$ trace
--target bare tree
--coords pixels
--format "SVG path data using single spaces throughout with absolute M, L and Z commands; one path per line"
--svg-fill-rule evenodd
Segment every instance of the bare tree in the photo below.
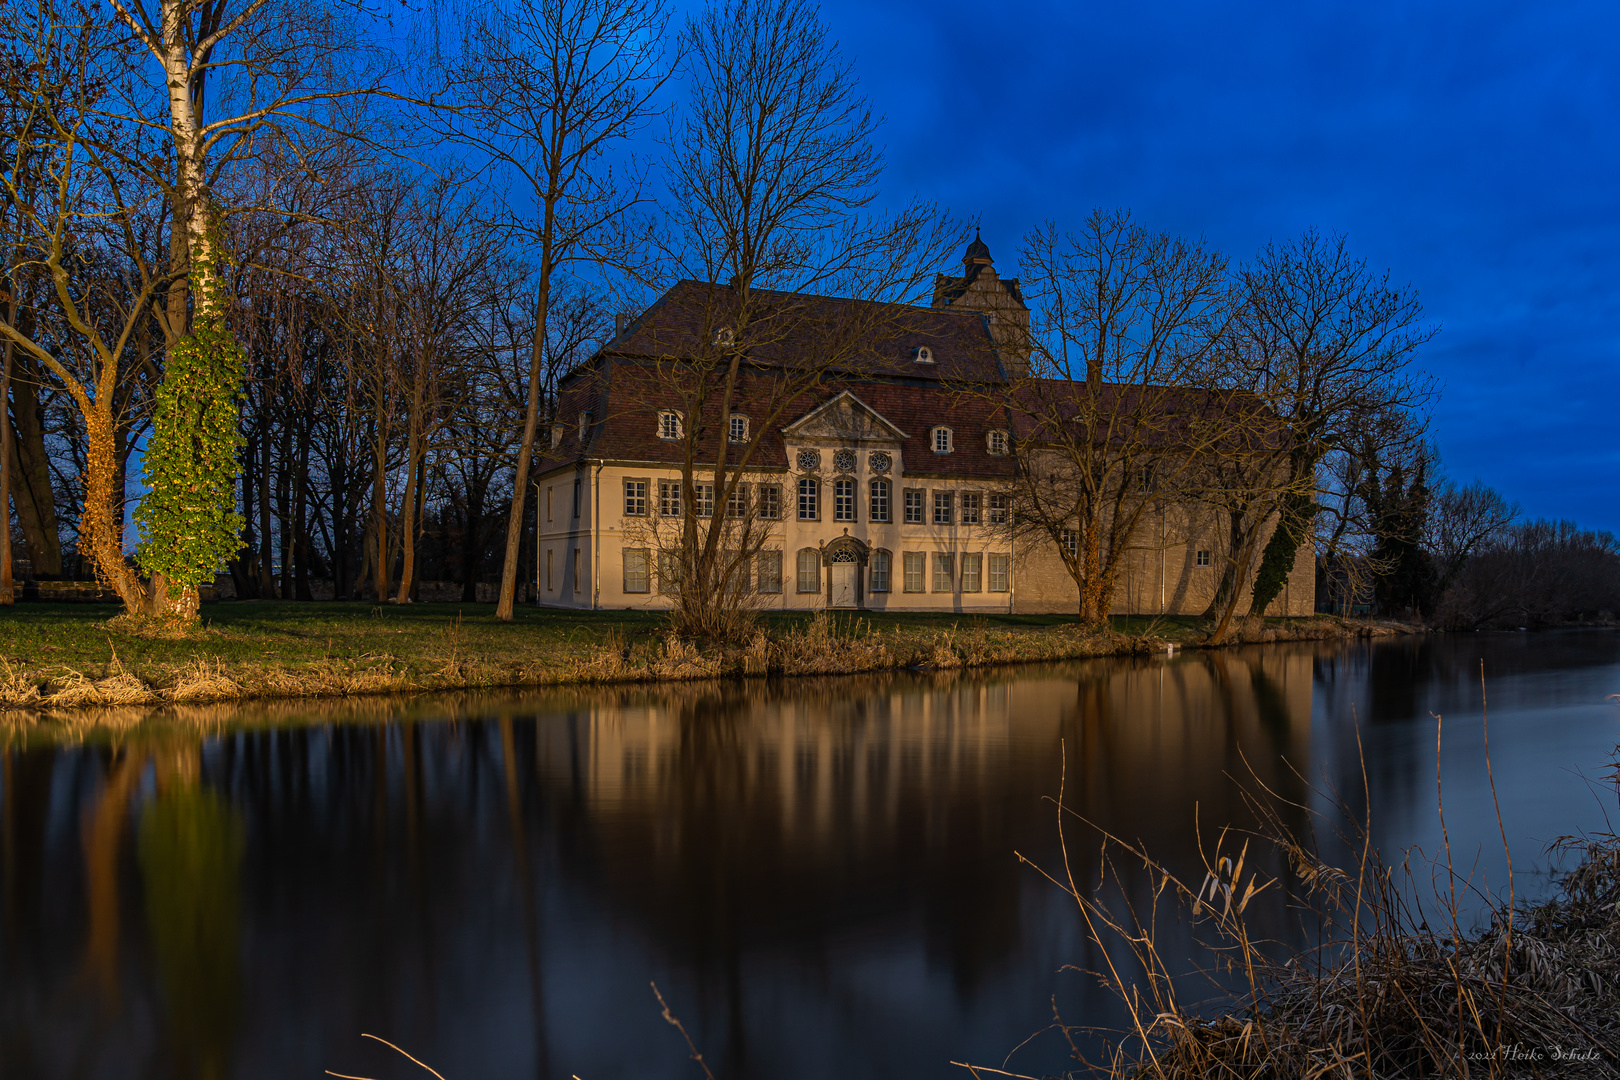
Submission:
M 651 115 L 653 98 L 667 77 L 662 34 L 668 17 L 663 0 L 507 0 L 475 10 L 454 66 L 462 73 L 454 87 L 460 109 L 446 132 L 486 156 L 511 184 L 510 226 L 533 251 L 537 277 L 535 325 L 545 329 L 554 273 L 573 259 L 603 255 L 623 217 L 641 197 L 640 184 L 619 179 L 605 165 L 607 151 L 639 129 Z M 542 379 L 546 346 L 537 338 L 531 350 L 523 432 L 519 445 L 496 616 L 512 619 L 530 465 L 544 397 Z
M 1030 234 L 1021 253 L 1031 311 L 1029 375 L 1014 376 L 1010 394 L 1018 424 L 1015 519 L 1021 532 L 1052 544 L 1078 589 L 1080 616 L 1091 623 L 1105 622 L 1129 554 L 1160 540 L 1143 532 L 1144 520 L 1188 491 L 1231 424 L 1243 425 L 1248 397 L 1214 395 L 1207 389 L 1211 360 L 1231 314 L 1224 260 L 1202 244 L 1151 232 L 1133 221 L 1128 211 L 1094 209 L 1077 235 L 1063 235 L 1051 224 Z
M 1238 272 L 1243 295 L 1232 337 L 1232 354 L 1243 373 L 1243 383 L 1264 398 L 1289 429 L 1289 496 L 1283 503 L 1279 524 L 1268 543 L 1253 586 L 1252 613 L 1262 614 L 1279 593 L 1301 545 L 1310 535 L 1315 516 L 1314 476 L 1329 452 L 1353 440 L 1367 418 L 1391 408 L 1419 415 L 1435 396 L 1433 380 L 1411 367 L 1417 351 L 1438 329 L 1420 324 L 1422 309 L 1414 290 L 1390 284 L 1388 273 L 1378 275 L 1349 253 L 1344 236 L 1325 237 L 1312 229 L 1289 243 L 1270 244 Z
M 1470 558 L 1477 552 L 1503 539 L 1508 529 L 1521 514 L 1518 503 L 1510 503 L 1497 491 L 1476 478 L 1464 487 L 1450 480 L 1439 481 L 1435 489 L 1423 542 L 1435 565 L 1437 594 L 1443 595 L 1457 579 Z
M 676 622 L 681 633 L 709 637 L 733 637 L 746 621 L 746 595 L 734 584 L 768 531 L 747 499 L 748 476 L 767 463 L 765 453 L 785 419 L 817 402 L 816 393 L 834 373 L 858 374 L 871 362 L 873 346 L 902 330 L 910 311 L 901 302 L 921 298 L 953 234 L 931 205 L 914 203 L 891 215 L 868 213 L 883 160 L 874 140 L 878 121 L 808 0 L 722 0 L 688 21 L 680 36 L 690 105 L 668 132 L 667 232 L 659 236 L 666 278 L 692 283 L 668 295 L 656 324 L 634 330 L 640 378 L 627 380 L 646 405 L 670 405 L 679 415 L 679 540 L 671 544 L 677 579 Z M 731 427 L 732 414 L 748 413 L 746 428 Z M 831 302 L 811 294 L 824 292 L 851 299 Z

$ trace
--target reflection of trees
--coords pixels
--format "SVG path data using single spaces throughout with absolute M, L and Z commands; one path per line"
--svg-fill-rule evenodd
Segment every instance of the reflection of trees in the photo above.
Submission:
M 241 888 L 240 873 L 244 843 L 241 816 L 215 792 L 194 783 L 177 783 L 160 792 L 141 814 L 138 848 L 143 881 L 149 940 L 167 1008 L 173 1063 L 172 1076 L 211 1079 L 226 1075 L 239 1017 L 241 994 L 239 969 Z

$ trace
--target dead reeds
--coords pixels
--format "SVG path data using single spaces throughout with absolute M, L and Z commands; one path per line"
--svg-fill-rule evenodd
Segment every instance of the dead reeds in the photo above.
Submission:
M 1160 1080 L 1246 1080 L 1560 1077 L 1577 1079 L 1620 1076 L 1620 838 L 1606 833 L 1562 844 L 1580 859 L 1551 900 L 1526 907 L 1508 895 L 1488 896 L 1453 865 L 1448 838 L 1433 863 L 1386 865 L 1371 843 L 1369 816 L 1357 820 L 1336 797 L 1338 821 L 1329 825 L 1356 863 L 1349 870 L 1327 864 L 1285 821 L 1278 807 L 1311 812 L 1265 788 L 1252 772 L 1244 796 L 1255 823 L 1245 830 L 1222 829 L 1210 850 L 1200 841 L 1203 877 L 1195 883 L 1179 876 L 1142 848 L 1101 830 L 1100 885 L 1088 890 L 1077 885 L 1065 832 L 1078 817 L 1057 798 L 1062 855 L 1057 869 L 1036 868 L 1072 899 L 1103 966 L 1089 972 L 1123 1004 L 1126 1026 L 1107 1033 L 1059 1023 L 1083 1074 Z M 1252 916 L 1257 899 L 1287 896 L 1300 923 L 1317 927 L 1310 947 L 1287 946 L 1254 934 Z M 1193 920 L 1200 958 L 1163 955 L 1158 944 L 1166 918 Z M 1214 1007 L 1190 1008 L 1183 997 L 1191 984 L 1217 989 Z M 1484 907 L 1489 925 L 1465 928 L 1462 910 L 1471 899 Z M 963 1064 L 976 1077 L 1020 1075 Z M 1427 869 L 1432 875 L 1428 896 L 1418 886 Z M 1141 873 L 1149 888 L 1128 886 Z M 1437 757 L 1443 722 L 1436 716 Z M 1437 770 L 1436 799 L 1445 814 Z

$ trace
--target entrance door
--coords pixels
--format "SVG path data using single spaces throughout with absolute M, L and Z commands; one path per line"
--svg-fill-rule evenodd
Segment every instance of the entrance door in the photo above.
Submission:
M 852 608 L 856 606 L 855 576 L 857 569 L 856 563 L 833 563 L 830 568 L 831 574 L 831 602 L 833 607 L 842 608 Z

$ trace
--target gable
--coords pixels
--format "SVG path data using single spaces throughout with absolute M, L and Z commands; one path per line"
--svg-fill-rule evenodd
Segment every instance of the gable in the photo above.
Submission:
M 849 391 L 844 391 L 783 428 L 784 435 L 793 438 L 822 439 L 842 441 L 878 441 L 901 442 L 907 438 L 906 434 Z

